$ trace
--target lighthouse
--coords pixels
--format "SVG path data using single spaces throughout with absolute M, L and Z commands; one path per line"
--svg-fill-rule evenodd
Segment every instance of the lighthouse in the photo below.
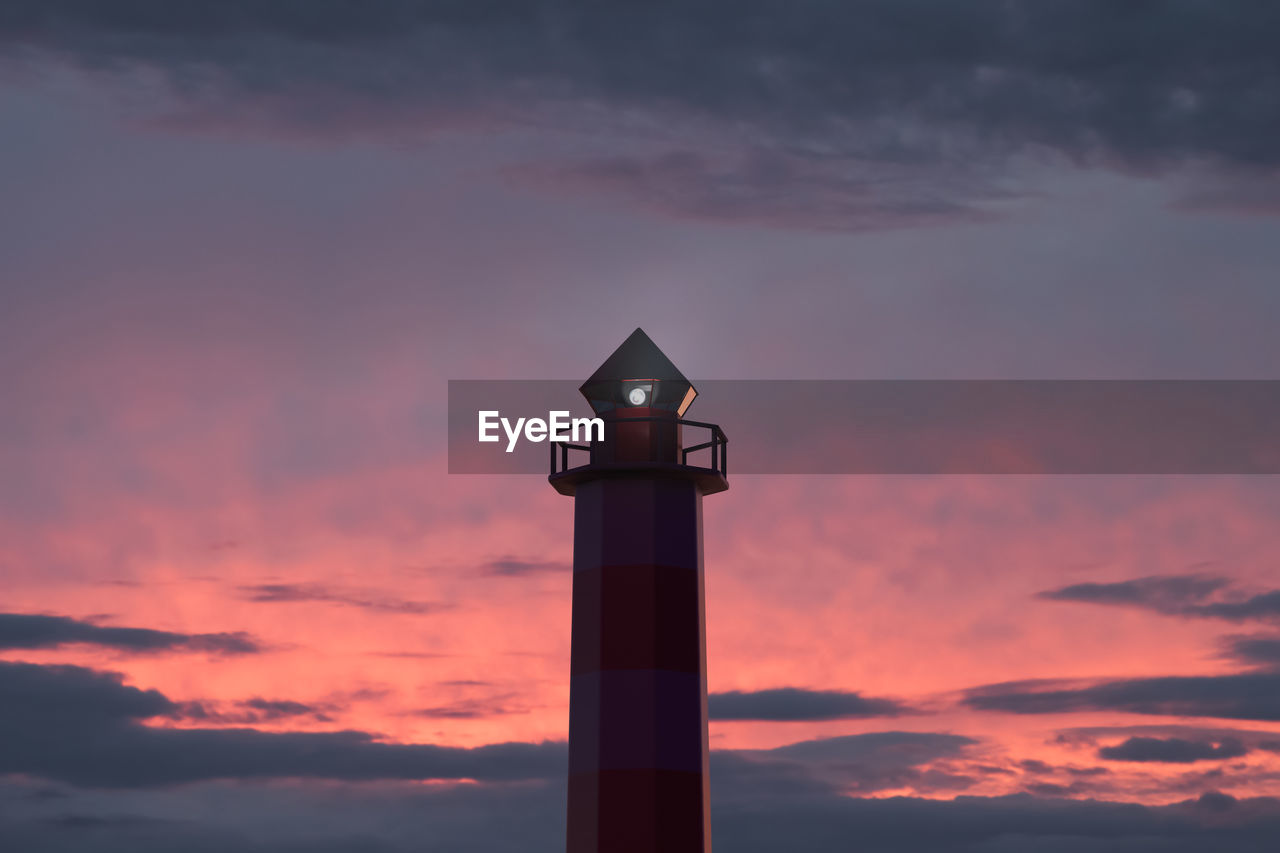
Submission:
M 726 490 L 727 441 L 719 426 L 683 418 L 698 392 L 643 331 L 637 328 L 579 389 L 604 423 L 604 437 L 588 445 L 552 444 L 550 482 L 557 491 L 574 499 L 574 535 L 567 850 L 571 853 L 704 853 L 710 850 L 707 698 L 702 518 L 702 496 Z

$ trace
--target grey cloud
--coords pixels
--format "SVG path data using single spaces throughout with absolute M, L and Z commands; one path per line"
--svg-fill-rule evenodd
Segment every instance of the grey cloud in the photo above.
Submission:
M 830 761 L 857 761 L 882 765 L 900 766 L 904 764 L 917 764 L 945 756 L 958 754 L 968 747 L 975 745 L 979 742 L 969 737 L 942 733 L 890 731 L 808 740 L 763 751 L 772 756 L 792 759 Z
M 1104 742 L 1122 738 L 1124 743 L 1134 741 L 1145 746 L 1147 741 L 1170 742 L 1177 748 L 1183 742 L 1199 745 L 1220 745 L 1233 749 L 1237 745 L 1246 751 L 1261 750 L 1270 751 L 1276 742 L 1274 733 L 1263 729 L 1255 729 L 1232 726 L 1205 726 L 1174 724 L 1145 724 L 1147 725 L 1077 727 L 1060 730 L 1054 740 L 1055 743 L 1081 748 L 1096 749 Z M 1094 769 L 1107 772 L 1106 768 L 1099 767 Z
M 1280 810 L 1274 800 L 1238 801 L 1225 795 L 1163 807 L 1145 807 L 1132 804 L 1066 800 L 1024 794 L 997 798 L 957 797 L 953 800 L 825 798 L 801 802 L 724 804 L 714 811 L 716 843 L 742 851 L 798 850 L 821 851 L 848 850 L 854 838 L 859 850 L 874 853 L 922 853 L 926 851 L 963 851 L 969 853 L 1040 851 L 1130 853 L 1159 850 L 1163 853 L 1200 853 L 1208 849 L 1224 851 L 1262 851 L 1270 843 L 1266 835 L 1280 827 Z
M 1225 638 L 1224 643 L 1227 656 L 1246 664 L 1267 668 L 1280 667 L 1280 636 L 1270 635 L 1244 635 Z
M 1179 612 L 1188 605 L 1202 600 L 1230 584 L 1229 578 L 1198 575 L 1162 576 L 1157 575 L 1117 582 L 1103 583 L 1082 583 L 1040 593 L 1039 597 L 1051 600 L 1142 607 L 1167 612 Z
M 563 843 L 563 824 L 544 816 L 563 813 L 564 744 L 502 744 L 471 749 L 377 743 L 364 733 L 276 734 L 243 729 L 150 729 L 142 723 L 181 711 L 160 693 L 125 686 L 119 677 L 80 668 L 0 663 L 0 771 L 77 786 L 53 796 L 25 797 L 23 809 L 0 809 L 6 837 L 23 839 L 26 849 L 164 850 L 218 848 L 182 840 L 199 836 L 203 823 L 155 821 L 182 796 L 209 798 L 218 803 L 218 837 L 237 849 L 264 851 L 314 849 L 389 850 L 429 849 L 489 851 L 554 849 Z M 716 843 L 743 851 L 779 849 L 780 844 L 819 852 L 846 849 L 852 833 L 867 851 L 982 851 L 1005 838 L 1018 837 L 1023 849 L 1042 849 L 1070 836 L 1075 850 L 1140 851 L 1158 841 L 1161 849 L 1259 850 L 1280 827 L 1280 806 L 1269 800 L 1240 801 L 1208 790 L 1202 798 L 1158 809 L 1117 803 L 1050 801 L 1033 797 L 859 800 L 843 795 L 850 790 L 869 793 L 903 786 L 952 793 L 973 781 L 955 769 L 979 742 L 947 733 L 881 732 L 800 742 L 769 750 L 715 751 L 712 760 Z M 476 778 L 481 784 L 430 790 L 397 788 L 395 780 Z M 379 786 L 337 795 L 331 787 L 309 788 L 306 778 Z M 1048 781 L 1034 783 L 1044 795 L 1072 793 L 1071 786 Z M 257 788 L 255 781 L 275 777 L 302 778 L 296 785 Z M 129 809 L 164 791 L 166 805 Z M 237 780 L 230 788 L 208 788 L 221 778 Z M 275 708 L 289 700 L 261 700 L 263 707 Z M 1215 777 L 1205 774 L 1187 784 L 1208 784 Z M 33 792 L 48 791 L 47 783 L 32 781 Z M 491 818 L 496 812 L 507 816 L 501 828 Z M 271 821 L 252 816 L 257 808 Z
M 211 779 L 289 778 L 294 777 L 354 780 L 399 779 L 475 779 L 489 781 L 549 778 L 561 768 L 563 748 L 560 744 L 499 744 L 467 749 L 429 745 L 379 743 L 364 732 L 269 733 L 246 729 L 160 729 L 132 726 L 113 732 L 107 741 L 86 743 L 80 733 L 64 738 L 69 748 L 59 748 L 53 738 L 44 738 L 43 750 L 15 746 L 6 762 L 9 769 L 84 786 L 124 787 L 173 785 Z
M 1112 771 L 1103 766 L 1083 766 L 1072 764 L 1053 765 L 1036 759 L 1026 759 L 1018 762 L 1017 766 L 1021 772 L 1021 790 L 1042 797 L 1074 797 L 1087 796 L 1099 799 L 1111 799 L 1131 793 L 1122 783 L 1118 783 Z
M 19 773 L 82 786 L 111 787 L 161 786 L 224 778 L 308 777 L 347 780 L 465 778 L 490 781 L 551 778 L 564 772 L 564 744 L 498 744 L 469 749 L 425 745 L 380 743 L 364 732 L 274 733 L 245 729 L 168 729 L 142 725 L 149 718 L 181 715 L 183 708 L 155 691 L 143 691 L 124 685 L 119 676 L 71 666 L 50 667 L 19 663 L 0 663 L 0 773 Z
M 125 788 L 167 786 L 219 779 L 316 778 L 353 781 L 368 780 L 474 779 L 485 782 L 553 780 L 566 772 L 564 743 L 498 744 L 470 749 L 380 742 L 364 732 L 267 732 L 246 728 L 164 728 L 145 725 L 148 720 L 168 718 L 200 719 L 190 709 L 159 694 L 124 685 L 120 676 L 77 667 L 0 662 L 0 773 L 18 773 L 79 786 Z M 756 788 L 801 785 L 814 791 L 834 785 L 868 791 L 911 784 L 924 789 L 951 789 L 971 784 L 969 778 L 930 766 L 937 760 L 962 756 L 978 741 L 949 733 L 881 732 L 800 742 L 774 749 L 717 753 L 715 760 L 743 770 Z M 241 703 L 242 709 L 276 716 L 314 712 L 314 707 L 285 700 L 255 699 Z
M 856 692 L 811 690 L 785 687 L 750 692 L 732 691 L 709 694 L 708 705 L 710 717 L 715 720 L 811 721 L 866 717 L 893 717 L 913 712 L 909 707 L 890 699 L 865 697 Z
M 1280 590 L 1258 594 L 1241 601 L 1209 603 L 1195 609 L 1195 614 L 1234 621 L 1255 620 L 1271 620 L 1280 619 Z
M 437 611 L 448 606 L 443 604 L 403 599 L 367 591 L 336 588 L 316 583 L 271 583 L 240 586 L 239 591 L 250 601 L 269 603 L 324 603 L 392 613 L 419 614 Z
M 221 704 L 201 701 L 180 703 L 176 715 L 186 720 L 211 724 L 228 725 L 247 725 L 306 717 L 323 722 L 331 720 L 329 713 L 335 709 L 330 705 L 316 705 L 287 700 L 270 700 L 259 697 L 237 702 L 229 709 Z
M 1175 201 L 1174 207 L 1181 210 L 1196 213 L 1234 214 L 1240 216 L 1280 216 L 1280 173 L 1273 171 L 1260 173 L 1247 171 L 1238 174 L 1228 169 L 1224 174 L 1212 174 L 1201 177 Z
M 26 56 L 54 55 L 94 71 L 158 70 L 190 108 L 232 121 L 271 120 L 311 133 L 377 132 L 380 126 L 461 127 L 486 124 L 610 127 L 620 137 L 666 139 L 665 152 L 552 167 L 567 183 L 610 190 L 678 214 L 845 230 L 979 217 L 997 185 L 986 170 L 1018 153 L 1148 172 L 1191 163 L 1229 173 L 1235 186 L 1280 164 L 1280 64 L 1273 47 L 1280 38 L 1280 12 L 1266 3 L 1241 8 L 1206 0 L 1118 5 L 1110 0 L 866 0 L 857 4 L 772 0 L 576 4 L 504 0 L 482 3 L 227 2 L 197 6 L 149 0 L 116 5 L 77 0 L 16 0 L 0 11 L 0 44 Z M 708 165 L 713 152 L 726 150 L 732 163 Z M 1274 209 L 1269 195 L 1255 210 Z
M 853 232 L 960 222 L 981 222 L 997 218 L 993 204 L 1014 197 L 990 181 L 967 178 L 920 164 L 908 165 L 811 156 L 760 149 L 711 154 L 685 148 L 651 154 L 615 156 L 556 164 L 527 164 L 505 171 L 515 182 L 543 189 L 580 189 L 614 195 L 652 209 L 687 219 L 829 231 Z
M 967 788 L 976 781 L 971 777 L 930 765 L 943 760 L 962 757 L 980 742 L 971 738 L 944 733 L 887 731 L 809 740 L 767 750 L 741 750 L 712 753 L 712 773 L 717 785 L 724 784 L 730 793 L 751 799 L 793 795 L 798 791 L 813 791 L 824 787 L 832 791 L 854 791 L 865 793 L 909 786 L 921 791 L 952 791 Z
M 1039 597 L 1050 600 L 1123 606 L 1143 609 L 1174 616 L 1221 619 L 1230 621 L 1269 620 L 1280 618 L 1280 590 L 1248 595 L 1235 594 L 1230 588 L 1231 581 L 1227 578 L 1198 575 L 1165 575 L 1108 583 L 1082 583 L 1040 593 Z
M 1036 776 L 1043 776 L 1058 773 L 1064 773 L 1076 778 L 1089 778 L 1109 775 L 1111 772 L 1108 768 L 1099 766 L 1090 766 L 1084 767 L 1073 765 L 1052 765 L 1039 759 L 1024 759 L 1017 762 L 1017 767 L 1025 774 Z
M 247 784 L 234 789 L 201 785 L 172 803 L 182 811 L 206 815 L 199 819 L 159 820 L 153 794 L 130 792 L 111 802 L 115 811 L 79 796 L 71 802 L 0 812 L 0 831 L 22 849 L 58 853 L 88 849 L 110 853 L 167 853 L 172 850 L 217 851 L 232 849 L 255 853 L 350 853 L 551 853 L 564 849 L 562 786 L 468 786 L 408 789 L 404 786 L 290 790 Z M 995 798 L 959 797 L 953 800 L 846 798 L 833 793 L 757 801 L 724 798 L 713 785 L 712 832 L 716 847 L 746 853 L 775 853 L 782 850 L 834 853 L 855 847 L 864 853 L 1019 853 L 1029 850 L 1069 853 L 1260 853 L 1270 849 L 1280 828 L 1280 808 L 1273 799 L 1239 799 L 1213 790 L 1169 807 L 1052 799 L 1023 795 Z M 187 804 L 202 799 L 220 803 L 216 818 Z
M 0 613 L 0 649 L 50 649 L 77 644 L 94 645 L 126 652 L 143 653 L 190 651 L 232 655 L 254 653 L 261 650 L 260 644 L 244 632 L 188 634 L 140 628 L 104 626 L 63 616 L 15 613 Z
M 527 708 L 505 704 L 515 694 L 503 694 L 505 695 L 473 699 L 466 699 L 442 705 L 424 708 L 411 712 L 416 716 L 431 718 L 460 719 L 479 719 L 497 716 L 528 713 Z
M 568 571 L 570 567 L 564 562 L 529 560 L 508 556 L 491 560 L 483 568 L 488 574 L 506 577 L 516 577 L 542 573 Z
M 90 65 L 140 63 L 179 73 L 211 67 L 241 94 L 318 88 L 353 92 L 370 99 L 412 99 L 454 91 L 553 92 L 643 105 L 668 102 L 699 113 L 771 126 L 810 128 L 846 120 L 892 118 L 968 128 L 990 145 L 1033 143 L 1083 154 L 1102 149 L 1127 157 L 1216 156 L 1247 162 L 1277 162 L 1275 97 L 1280 67 L 1272 49 L 1280 26 L 1280 13 L 1266 6 L 1251 6 L 1247 13 L 1205 0 L 1118 6 L 1106 0 L 947 3 L 940 0 L 869 0 L 856 4 L 754 0 L 736 3 L 563 4 L 558 2 L 420 3 L 392 0 L 358 6 L 342 2 L 227 2 L 200 7 L 157 0 L 105 5 L 86 0 L 22 0 L 8 3 L 0 20 L 0 36 L 11 44 L 56 51 Z M 888 150 L 908 160 L 915 150 L 899 127 Z
M 124 723 L 177 713 L 180 707 L 157 691 L 140 689 L 124 685 L 119 674 L 98 672 L 75 666 L 41 665 L 0 661 L 0 737 L 12 739 L 24 737 L 24 729 L 93 729 L 105 724 Z M 0 761 L 6 753 L 0 750 Z
M 240 703 L 245 707 L 268 714 L 282 717 L 303 715 L 316 713 L 317 709 L 305 704 L 288 700 L 269 700 L 258 697 Z
M 1021 714 L 1065 713 L 1104 710 L 1167 716 L 1196 716 L 1273 721 L 1280 720 L 1280 673 L 1260 672 L 1212 676 L 1175 676 L 1123 679 L 1084 684 L 1056 681 L 1017 682 L 979 687 L 966 692 L 961 704 L 974 709 Z
M 1062 769 L 1069 774 L 1080 777 L 1093 777 L 1106 775 L 1112 772 L 1104 767 L 1083 767 L 1067 766 Z
M 251 780 L 194 783 L 177 789 L 64 790 L 57 797 L 30 796 L 49 788 L 38 781 L 10 777 L 0 782 L 0 834 L 23 849 L 52 853 L 88 849 L 110 853 L 159 853 L 176 849 L 202 851 L 234 849 L 255 853 L 315 851 L 387 851 L 391 853 L 550 853 L 564 847 L 564 788 L 561 776 L 547 782 L 432 786 L 387 782 L 270 785 Z M 1258 853 L 1271 847 L 1280 828 L 1280 803 L 1268 798 L 1240 799 L 1205 788 L 1184 802 L 1160 807 L 1020 795 L 994 798 L 962 796 L 937 801 L 907 797 L 864 799 L 845 796 L 838 787 L 803 773 L 803 762 L 766 761 L 732 752 L 714 752 L 711 819 L 717 847 L 746 853 L 798 849 L 819 853 L 849 850 L 851 842 L 869 853 L 989 853 L 993 851 L 1058 850 L 1076 853 L 1197 853 L 1209 849 L 1226 853 Z M 924 755 L 950 756 L 966 746 L 921 733 L 914 742 L 885 732 L 879 740 L 847 740 L 830 745 L 834 754 L 844 759 L 878 754 L 880 764 L 910 769 L 913 759 L 892 760 L 893 744 L 912 743 Z M 821 741 L 798 752 L 821 751 Z
M 1069 784 L 1063 784 L 1048 782 L 1038 781 L 1029 783 L 1025 787 L 1026 791 L 1037 796 L 1057 798 L 1078 796 L 1096 793 L 1097 787 L 1087 782 L 1076 781 Z
M 1208 760 L 1221 760 L 1242 757 L 1250 751 L 1239 739 L 1225 739 L 1218 743 L 1177 738 L 1131 737 L 1119 744 L 1100 748 L 1097 753 L 1100 758 L 1120 761 L 1171 763 L 1189 763 Z

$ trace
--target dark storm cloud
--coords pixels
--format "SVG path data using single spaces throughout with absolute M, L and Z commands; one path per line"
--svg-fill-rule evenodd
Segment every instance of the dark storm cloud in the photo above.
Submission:
M 0 613 L 0 649 L 49 649 L 76 644 L 94 645 L 129 652 L 142 653 L 192 651 L 222 654 L 250 654 L 261 650 L 259 644 L 247 634 L 241 632 L 202 634 L 186 634 L 140 628 L 102 626 L 68 617 L 34 614 Z
M 1250 751 L 1239 739 L 1225 739 L 1217 743 L 1176 738 L 1131 737 L 1119 744 L 1100 748 L 1097 753 L 1100 758 L 1119 761 L 1174 763 L 1189 763 L 1208 760 L 1221 760 L 1242 757 Z
M 281 603 L 315 602 L 354 607 L 368 610 L 410 614 L 422 614 L 444 609 L 447 605 L 429 602 L 399 599 L 366 591 L 342 589 L 315 583 L 291 584 L 274 583 L 242 586 L 238 589 L 250 602 Z
M 890 699 L 865 697 L 855 692 L 810 690 L 786 687 L 747 692 L 733 691 L 710 694 L 708 698 L 709 714 L 712 720 L 813 721 L 863 717 L 898 716 L 913 712 L 910 708 Z
M 1229 192 L 1206 185 L 1195 197 L 1229 205 L 1252 174 L 1280 165 L 1280 58 L 1280 10 L 1268 3 L 1240 7 L 1211 0 L 1123 3 L 1107 0 L 867 0 L 857 3 L 773 0 L 564 3 L 558 0 L 422 3 L 400 0 L 369 3 L 231 0 L 216 4 L 177 4 L 160 0 L 107 4 L 84 0 L 11 0 L 0 12 L 0 45 L 32 55 L 53 54 L 93 70 L 157 69 L 189 105 L 230 121 L 268 119 L 318 134 L 369 131 L 384 126 L 452 127 L 500 122 L 612 128 L 629 137 L 662 140 L 655 151 L 553 166 L 549 173 L 687 215 L 853 230 L 985 215 L 980 203 L 1000 194 L 984 167 L 1015 153 L 1041 153 L 1147 171 L 1185 162 L 1229 166 Z M 1271 211 L 1270 193 L 1250 209 Z M 727 162 L 707 153 L 728 151 Z
M 1135 158 L 1185 154 L 1270 163 L 1280 160 L 1274 139 L 1280 127 L 1280 63 L 1273 49 L 1280 32 L 1280 12 L 1265 3 L 1242 9 L 1210 0 L 1116 4 L 1107 0 L 988 0 L 959 4 L 936 0 L 869 0 L 849 4 L 772 0 L 576 4 L 519 0 L 430 3 L 394 0 L 372 3 L 231 0 L 216 4 L 176 4 L 160 0 L 105 5 L 89 0 L 11 0 L 0 14 L 0 34 L 9 45 L 61 51 L 90 65 L 136 62 L 185 73 L 214 69 L 244 93 L 330 88 L 377 99 L 409 99 L 480 87 L 513 95 L 523 80 L 572 97 L 591 96 L 639 104 L 667 102 L 715 116 L 805 127 L 848 119 L 889 117 L 974 127 L 991 143 L 1033 143 L 1084 153 L 1100 149 Z M 909 159 L 915 148 L 901 129 L 880 141 L 886 154 Z
M 986 686 L 968 690 L 961 704 L 977 710 L 1024 714 L 1066 713 L 1103 710 L 1167 716 L 1195 716 L 1272 721 L 1280 720 L 1280 673 L 1252 672 L 1217 676 L 1171 676 L 1114 680 L 1080 686 L 1056 681 L 1016 682 Z
M 1230 621 L 1271 620 L 1280 618 L 1280 591 L 1269 591 L 1252 595 L 1234 594 L 1229 588 L 1231 582 L 1228 578 L 1197 575 L 1153 576 L 1111 583 L 1082 583 L 1040 593 L 1039 597 L 1051 600 L 1125 606 L 1176 616 L 1221 619 Z
M 380 743 L 364 732 L 274 733 L 245 729 L 178 729 L 143 726 L 146 719 L 181 716 L 184 709 L 154 690 L 145 692 L 123 684 L 119 676 L 76 667 L 0 662 L 0 773 L 19 773 L 77 785 L 109 788 L 169 785 L 221 778 L 309 777 L 346 780 L 464 778 L 488 781 L 547 779 L 565 772 L 564 744 L 497 744 L 473 749 Z

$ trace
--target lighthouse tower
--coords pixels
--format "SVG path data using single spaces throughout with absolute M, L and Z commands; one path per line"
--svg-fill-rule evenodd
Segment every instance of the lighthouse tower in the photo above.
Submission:
M 707 702 L 702 527 L 702 496 L 726 490 L 726 439 L 719 426 L 682 419 L 697 391 L 641 329 L 636 329 L 580 389 L 605 426 L 603 440 L 588 445 L 552 445 L 551 484 L 561 493 L 575 498 L 567 851 L 571 853 L 706 853 L 710 851 Z M 569 467 L 571 449 L 590 456 L 588 463 Z M 684 445 L 684 434 L 697 431 L 707 440 Z

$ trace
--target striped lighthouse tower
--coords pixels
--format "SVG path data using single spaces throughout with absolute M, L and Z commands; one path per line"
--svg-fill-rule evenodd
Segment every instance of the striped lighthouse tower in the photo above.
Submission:
M 590 446 L 590 464 L 567 468 L 568 448 L 553 449 L 551 482 L 559 492 L 575 498 L 567 853 L 707 853 L 710 848 L 707 705 L 701 496 L 726 489 L 724 435 L 717 426 L 681 419 L 697 392 L 641 329 L 637 329 L 580 389 L 606 425 L 604 437 Z M 682 432 L 689 427 L 710 430 L 710 441 L 683 447 Z M 702 461 L 711 456 L 710 468 L 687 464 L 691 452 Z

